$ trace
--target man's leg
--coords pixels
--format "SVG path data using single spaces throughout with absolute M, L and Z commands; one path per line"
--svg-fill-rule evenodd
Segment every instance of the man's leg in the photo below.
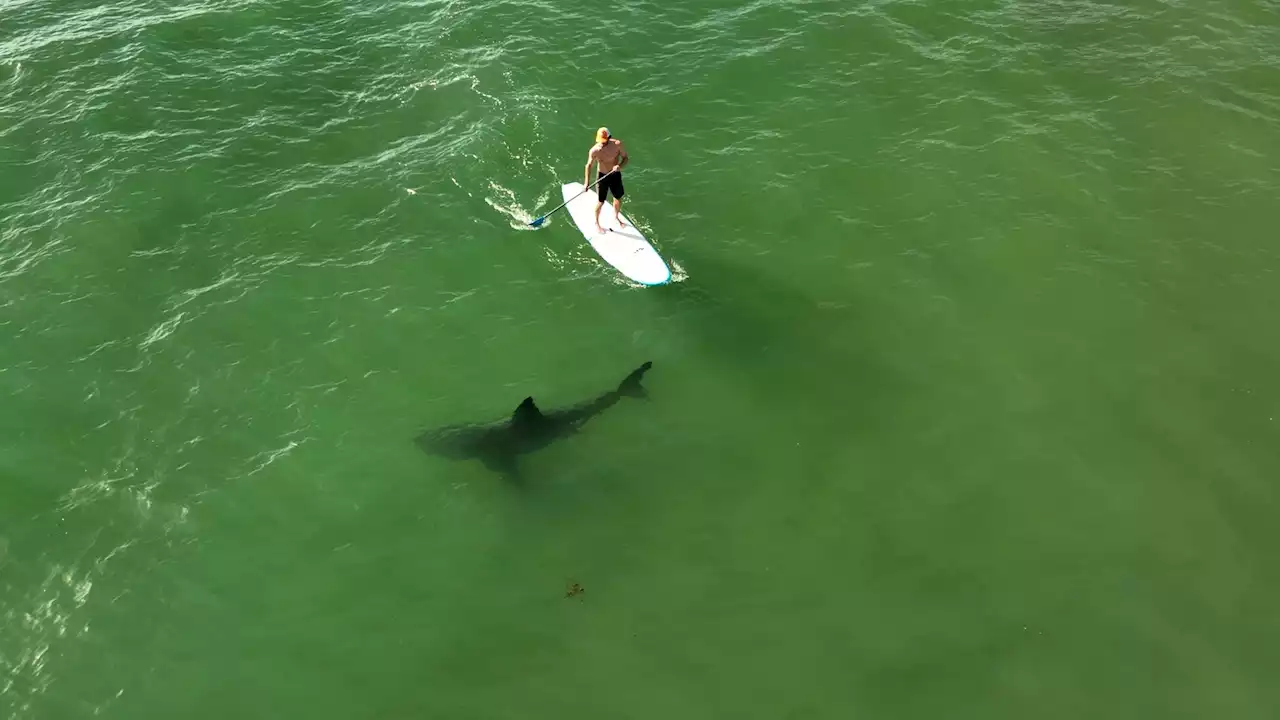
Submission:
M 604 208 L 605 193 L 609 193 L 607 189 L 602 178 L 603 174 L 596 170 L 595 175 L 596 182 L 595 185 L 595 231 L 604 235 L 604 228 L 600 227 L 600 208 Z
M 625 192 L 622 182 L 621 172 L 612 177 L 611 190 L 614 199 L 613 202 L 615 213 L 615 217 L 619 227 L 626 227 L 626 224 L 621 220 L 620 211 L 621 202 Z

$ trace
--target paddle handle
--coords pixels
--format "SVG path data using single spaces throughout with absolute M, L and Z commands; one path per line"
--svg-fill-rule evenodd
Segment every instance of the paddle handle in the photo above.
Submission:
M 597 184 L 604 179 L 616 171 L 612 170 L 598 177 L 597 180 L 588 185 L 580 192 L 567 200 L 563 203 L 547 213 L 538 220 L 544 220 L 552 214 L 560 209 L 561 209 L 578 197 L 588 191 Z

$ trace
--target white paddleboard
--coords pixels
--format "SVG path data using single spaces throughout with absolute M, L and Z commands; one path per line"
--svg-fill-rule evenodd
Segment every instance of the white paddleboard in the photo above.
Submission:
M 576 182 L 562 185 L 563 199 L 570 202 L 565 209 L 583 235 L 600 257 L 633 281 L 646 285 L 660 285 L 671 280 L 671 272 L 663 259 L 623 212 L 622 219 L 627 225 L 619 227 L 610 197 L 600 212 L 600 226 L 606 230 L 603 234 L 597 232 L 594 215 L 597 202 L 597 194 L 595 188 L 581 195 L 584 185 Z

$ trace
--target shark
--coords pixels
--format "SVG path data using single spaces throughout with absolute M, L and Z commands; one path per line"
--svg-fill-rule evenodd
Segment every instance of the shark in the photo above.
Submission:
M 512 480 L 520 480 L 518 457 L 541 449 L 556 441 L 572 436 L 586 423 L 626 398 L 643 398 L 648 396 L 641 383 L 645 374 L 652 366 L 652 361 L 647 361 L 627 375 L 617 386 L 591 399 L 561 409 L 547 410 L 540 409 L 532 396 L 527 397 L 515 408 L 510 417 L 488 423 L 452 425 L 425 432 L 415 438 L 416 444 L 426 453 L 459 461 L 478 460 L 491 470 Z

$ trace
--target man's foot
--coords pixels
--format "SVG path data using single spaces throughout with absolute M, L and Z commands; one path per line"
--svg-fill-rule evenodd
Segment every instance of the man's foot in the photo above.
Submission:
M 596 225 L 598 234 L 603 234 L 607 231 L 606 230 L 598 224 Z
M 620 215 L 615 218 L 620 227 L 628 227 L 628 224 L 621 220 L 621 219 Z

